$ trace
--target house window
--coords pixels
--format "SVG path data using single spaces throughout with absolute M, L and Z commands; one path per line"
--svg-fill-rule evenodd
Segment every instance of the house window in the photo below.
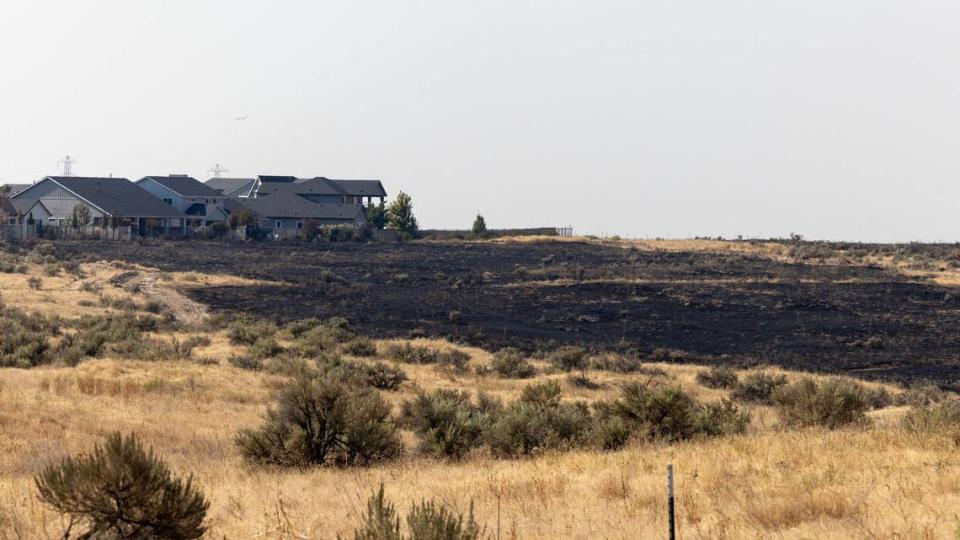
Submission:
M 302 221 L 298 221 L 297 224 L 297 229 L 302 229 L 303 227 L 303 223 Z
M 281 220 L 280 222 L 279 220 L 275 222 L 275 227 L 276 229 L 280 229 L 282 225 Z
M 162 200 L 169 205 L 173 206 L 173 200 L 170 198 L 163 198 Z
M 11 225 L 15 225 L 16 223 L 16 218 L 10 218 L 9 220 L 9 224 Z

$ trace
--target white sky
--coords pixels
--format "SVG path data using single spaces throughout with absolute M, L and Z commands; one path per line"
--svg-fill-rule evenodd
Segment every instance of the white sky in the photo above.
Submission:
M 960 35 L 960 2 L 883 0 L 443 1 L 39 1 L 3 0 L 0 4 L 0 181 L 27 182 L 57 171 L 57 160 L 68 153 L 77 158 L 75 174 L 138 177 L 148 174 L 187 173 L 205 180 L 214 163 L 224 164 L 234 177 L 270 174 L 383 179 L 389 192 L 410 192 L 423 227 L 468 227 L 478 210 L 492 227 L 572 224 L 577 231 L 640 237 L 710 235 L 780 236 L 796 231 L 815 239 L 960 241 Z

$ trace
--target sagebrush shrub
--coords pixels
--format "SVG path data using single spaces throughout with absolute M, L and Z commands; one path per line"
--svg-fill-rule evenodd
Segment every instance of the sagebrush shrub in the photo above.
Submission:
M 59 335 L 59 329 L 56 321 L 48 319 L 38 315 L 29 315 L 15 309 L 5 307 L 0 302 L 0 367 L 33 367 L 47 362 L 51 359 L 49 338 Z
M 554 364 L 557 368 L 567 372 L 579 371 L 585 379 L 587 369 L 589 365 L 587 354 L 583 348 L 575 346 L 564 346 L 553 352 L 549 357 L 549 361 Z
M 337 317 L 323 321 L 318 325 L 302 333 L 296 340 L 296 347 L 300 353 L 306 356 L 316 356 L 323 353 L 336 350 L 339 345 L 347 343 L 355 339 L 356 335 L 350 327 L 345 319 Z
M 471 358 L 469 354 L 458 349 L 448 349 L 438 354 L 437 359 L 437 363 L 439 367 L 456 373 L 464 373 L 468 370 L 469 364 Z
M 737 373 L 733 368 L 726 366 L 715 366 L 705 370 L 701 370 L 696 373 L 696 381 L 700 384 L 708 388 L 717 389 L 726 389 L 735 387 L 739 380 Z
M 70 528 L 79 525 L 86 527 L 76 538 L 142 539 L 151 538 L 192 539 L 202 537 L 205 532 L 204 521 L 209 505 L 200 491 L 193 485 L 192 477 L 184 481 L 173 476 L 165 464 L 149 450 L 145 450 L 139 440 L 132 435 L 124 438 L 118 432 L 108 436 L 104 444 L 95 446 L 93 454 L 65 458 L 60 463 L 44 468 L 35 478 L 41 501 L 70 517 Z M 63 538 L 71 538 L 69 529 Z
M 438 389 L 431 393 L 420 393 L 412 399 L 403 402 L 401 410 L 402 422 L 418 436 L 420 452 L 433 456 L 456 459 L 462 458 L 472 449 L 480 446 L 484 432 L 491 419 L 488 414 L 482 412 L 472 404 L 469 392 L 446 389 Z
M 866 412 L 869 407 L 864 389 L 861 385 L 845 379 L 831 378 L 818 383 L 811 378 L 805 377 L 794 383 L 780 387 L 774 393 L 773 399 L 783 422 L 788 425 L 801 426 L 819 426 L 832 429 L 851 424 L 862 424 L 867 421 Z
M 361 357 L 372 357 L 377 355 L 377 348 L 373 341 L 367 338 L 361 337 L 357 337 L 341 346 L 341 351 L 345 354 Z
M 915 406 L 903 417 L 902 424 L 904 429 L 912 433 L 939 433 L 953 435 L 956 439 L 960 434 L 960 401 L 955 399 L 933 405 L 921 406 Z
M 381 361 L 365 366 L 364 370 L 367 382 L 373 387 L 381 390 L 396 391 L 407 378 L 406 373 L 400 369 Z
M 645 438 L 672 441 L 684 440 L 696 436 L 716 436 L 742 433 L 749 423 L 749 415 L 727 400 L 716 403 L 704 405 L 699 404 L 679 386 L 654 386 L 635 382 L 624 385 L 620 398 L 610 403 L 602 403 L 595 405 L 599 417 L 621 417 L 634 432 Z
M 237 345 L 254 345 L 257 341 L 267 338 L 271 338 L 277 333 L 277 327 L 273 323 L 266 321 L 252 321 L 245 319 L 235 320 L 229 327 L 228 334 L 231 343 Z
M 469 512 L 466 516 L 429 501 L 421 501 L 412 507 L 405 520 L 409 533 L 408 537 L 401 533 L 401 522 L 395 507 L 385 496 L 382 482 L 377 492 L 370 496 L 361 526 L 354 533 L 354 540 L 479 540 L 485 533 L 485 528 L 481 528 L 475 520 L 472 500 Z
M 251 462 L 287 466 L 365 464 L 394 457 L 400 453 L 401 445 L 396 426 L 390 418 L 391 408 L 373 389 L 350 385 L 332 376 L 319 376 L 313 373 L 302 372 L 297 374 L 280 389 L 274 405 L 267 413 L 264 423 L 259 430 L 240 430 L 236 441 L 244 457 Z
M 783 375 L 775 375 L 766 371 L 760 370 L 747 373 L 739 382 L 735 384 L 731 393 L 731 397 L 741 401 L 758 403 L 763 404 L 773 404 L 772 396 L 775 390 L 787 384 L 787 378 Z
M 553 382 L 531 385 L 524 389 L 520 399 L 512 403 L 500 412 L 487 431 L 486 440 L 493 454 L 499 456 L 531 455 L 552 449 L 568 449 L 585 444 L 592 424 L 592 417 L 586 404 L 582 402 L 570 403 L 562 403 L 559 383 Z
M 421 346 L 415 346 L 408 343 L 400 344 L 389 344 L 386 350 L 386 355 L 390 358 L 400 362 L 414 364 L 434 364 L 438 362 L 440 354 L 438 351 Z
M 591 361 L 591 367 L 598 370 L 607 371 L 618 373 L 641 373 L 649 375 L 663 376 L 667 373 L 659 368 L 646 366 L 638 357 L 630 355 L 611 353 L 607 353 L 594 357 Z
M 506 348 L 495 353 L 492 358 L 491 365 L 492 369 L 502 377 L 507 378 L 520 378 L 518 379 L 530 378 L 536 375 L 537 370 L 524 356 L 520 351 L 514 348 Z

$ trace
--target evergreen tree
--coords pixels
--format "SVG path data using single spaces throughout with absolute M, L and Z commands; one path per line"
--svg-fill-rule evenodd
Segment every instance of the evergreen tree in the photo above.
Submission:
M 482 215 L 478 214 L 475 219 L 472 226 L 472 233 L 475 235 L 480 235 L 488 230 L 484 218 Z
M 418 230 L 418 224 L 413 212 L 413 206 L 411 196 L 401 191 L 396 198 L 390 205 L 387 210 L 389 228 L 397 230 L 403 233 L 412 234 Z
M 367 218 L 369 223 L 378 230 L 382 230 L 386 227 L 388 220 L 387 210 L 384 201 L 380 201 L 379 205 L 371 205 L 367 207 Z

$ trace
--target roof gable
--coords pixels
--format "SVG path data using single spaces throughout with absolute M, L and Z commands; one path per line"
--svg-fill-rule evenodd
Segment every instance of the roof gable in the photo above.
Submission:
M 40 182 L 53 181 L 106 214 L 117 217 L 176 218 L 184 218 L 184 214 L 158 199 L 145 190 L 125 178 L 81 177 L 58 177 L 50 176 Z
M 166 188 L 176 194 L 185 197 L 223 197 L 222 193 L 212 187 L 205 184 L 187 175 L 171 175 L 169 176 L 148 176 L 141 179 L 135 183 L 139 184 L 146 181 L 152 181 Z

